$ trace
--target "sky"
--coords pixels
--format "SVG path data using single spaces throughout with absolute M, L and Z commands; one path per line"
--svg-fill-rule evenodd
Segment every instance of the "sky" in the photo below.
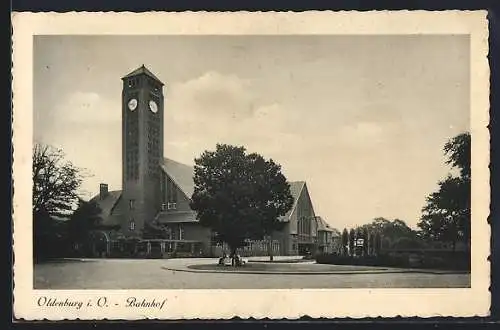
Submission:
M 438 181 L 446 176 L 450 169 L 444 162 L 443 145 L 452 137 L 469 129 L 469 39 L 465 36 L 396 35 L 392 36 L 305 35 L 301 36 L 35 36 L 34 44 L 34 141 L 64 149 L 67 159 L 90 174 L 82 184 L 82 193 L 88 198 L 98 193 L 100 182 L 108 183 L 111 190 L 121 189 L 121 78 L 143 64 L 165 83 L 165 127 L 164 156 L 191 165 L 204 150 L 214 150 L 217 142 L 238 145 L 276 161 L 289 181 L 306 181 L 316 214 L 338 229 L 365 224 L 377 217 L 399 218 L 415 229 L 427 195 L 436 190 Z

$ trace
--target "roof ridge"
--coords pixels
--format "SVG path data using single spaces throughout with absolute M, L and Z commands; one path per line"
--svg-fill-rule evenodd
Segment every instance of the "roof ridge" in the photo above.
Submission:
M 289 212 L 288 219 L 290 219 L 290 218 L 297 206 L 301 195 L 304 188 L 306 182 L 304 181 L 292 181 L 294 182 L 289 182 L 289 184 L 292 183 L 298 183 L 300 184 L 300 188 L 296 197 L 294 195 L 294 202 Z
M 132 71 L 123 77 L 121 78 L 123 79 L 127 78 L 141 74 L 145 74 L 156 80 L 163 85 L 163 82 L 155 75 L 148 69 L 146 68 L 144 64 L 142 64 L 142 66 Z
M 189 199 L 188 195 L 181 186 L 178 182 L 169 171 L 165 170 L 164 171 L 165 175 L 167 175 L 171 180 L 176 187 Z
M 123 195 L 122 191 L 118 191 L 120 192 L 118 196 L 112 206 L 110 210 L 110 215 L 112 215 L 114 210 L 115 210 L 118 204 L 121 200 Z
M 178 161 L 168 157 L 163 157 L 164 159 L 165 160 L 173 162 L 177 164 L 192 168 L 195 167 Z

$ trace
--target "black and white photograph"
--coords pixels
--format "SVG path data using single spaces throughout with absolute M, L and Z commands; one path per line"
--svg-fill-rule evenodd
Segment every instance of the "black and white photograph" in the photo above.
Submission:
M 31 233 L 23 231 L 24 239 L 31 241 L 32 289 L 39 293 L 66 290 L 252 290 L 315 289 L 471 289 L 476 267 L 488 261 L 474 259 L 474 251 L 485 251 L 475 246 L 487 221 L 472 199 L 475 174 L 473 146 L 485 149 L 483 131 L 472 124 L 474 96 L 470 33 L 293 34 L 268 33 L 146 34 L 104 34 L 90 33 L 42 33 L 32 36 L 32 109 L 30 141 L 31 149 L 23 157 L 31 157 Z M 33 301 L 36 308 L 84 308 L 77 300 L 42 295 Z M 128 307 L 163 309 L 167 300 L 131 296 L 123 303 Z

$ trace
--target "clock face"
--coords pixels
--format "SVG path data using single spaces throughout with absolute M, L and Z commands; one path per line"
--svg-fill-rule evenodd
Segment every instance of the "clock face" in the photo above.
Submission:
M 149 102 L 149 106 L 150 110 L 154 113 L 157 113 L 158 112 L 158 108 L 156 103 L 152 100 L 150 101 Z
M 132 99 L 128 102 L 128 107 L 130 111 L 134 111 L 137 107 L 138 104 L 137 99 L 134 98 Z

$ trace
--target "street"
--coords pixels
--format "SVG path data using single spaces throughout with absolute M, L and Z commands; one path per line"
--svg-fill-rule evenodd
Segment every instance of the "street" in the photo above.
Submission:
M 359 272 L 352 271 L 357 266 L 350 266 L 351 273 L 285 275 L 273 274 L 243 274 L 226 272 L 220 273 L 185 271 L 188 265 L 216 262 L 216 259 L 137 259 L 133 260 L 121 259 L 83 259 L 79 260 L 64 260 L 34 265 L 34 289 L 41 289 L 288 289 L 311 288 L 425 288 L 470 287 L 470 274 L 450 273 L 443 274 L 423 272 L 367 272 L 365 267 L 359 267 Z

